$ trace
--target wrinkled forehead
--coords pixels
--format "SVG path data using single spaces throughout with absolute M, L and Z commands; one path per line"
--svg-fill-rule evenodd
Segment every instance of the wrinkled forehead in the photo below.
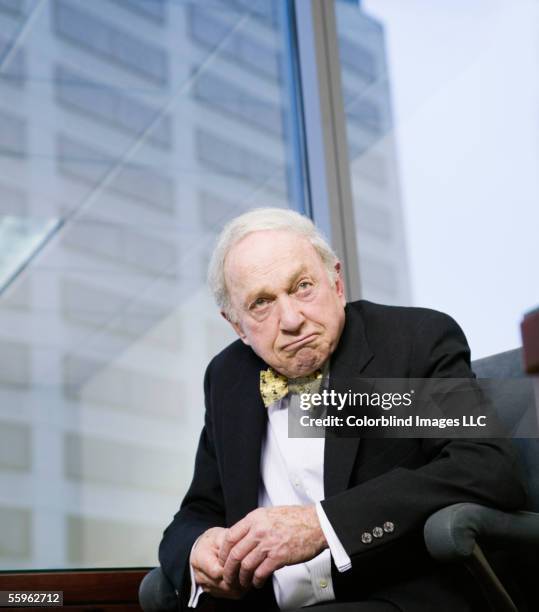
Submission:
M 319 254 L 307 238 L 291 231 L 285 230 L 265 230 L 250 233 L 232 247 L 225 258 L 224 269 L 227 286 L 230 293 L 236 292 L 253 291 L 257 285 L 274 285 L 278 286 L 287 281 L 291 276 L 300 271 L 318 273 L 323 267 L 323 263 Z

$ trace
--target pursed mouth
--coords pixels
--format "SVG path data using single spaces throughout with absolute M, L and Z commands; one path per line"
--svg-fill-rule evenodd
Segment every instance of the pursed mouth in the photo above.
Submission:
M 287 351 L 294 350 L 308 343 L 317 337 L 318 333 L 313 333 L 292 342 L 282 347 L 282 350 Z

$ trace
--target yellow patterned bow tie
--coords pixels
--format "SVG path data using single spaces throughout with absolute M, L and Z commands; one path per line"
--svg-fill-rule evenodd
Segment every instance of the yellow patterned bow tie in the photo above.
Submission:
M 322 377 L 322 372 L 319 370 L 308 376 L 290 380 L 285 376 L 280 374 L 271 368 L 260 372 L 260 391 L 264 404 L 266 408 L 285 397 L 289 393 L 300 393 L 312 392 L 312 382 L 319 381 Z

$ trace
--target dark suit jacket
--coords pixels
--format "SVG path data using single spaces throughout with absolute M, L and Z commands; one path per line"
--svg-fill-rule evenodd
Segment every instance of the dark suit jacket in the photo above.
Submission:
M 392 601 L 403 610 L 466 610 L 466 602 L 475 602 L 475 589 L 462 569 L 436 565 L 427 555 L 422 536 L 423 523 L 435 510 L 456 502 L 476 502 L 510 510 L 524 506 L 525 493 L 516 471 L 512 447 L 506 441 L 457 439 L 357 439 L 326 436 L 324 463 L 325 512 L 352 560 L 352 570 L 340 574 L 333 568 L 334 589 L 338 600 L 378 598 Z M 268 366 L 248 347 L 238 340 L 215 357 L 206 370 L 205 383 L 206 416 L 196 458 L 194 478 L 180 509 L 165 532 L 160 547 L 160 564 L 184 600 L 189 587 L 188 555 L 196 538 L 211 526 L 230 526 L 257 507 L 260 473 L 261 442 L 266 431 L 267 415 L 259 393 L 259 372 Z M 347 304 L 343 334 L 330 362 L 330 380 L 356 377 L 385 378 L 471 377 L 469 351 L 463 332 L 451 318 L 433 310 L 383 306 L 364 301 Z M 250 592 L 246 599 L 246 609 L 262 609 L 273 605 L 270 579 L 263 590 Z M 360 536 L 389 521 L 396 529 L 366 545 Z

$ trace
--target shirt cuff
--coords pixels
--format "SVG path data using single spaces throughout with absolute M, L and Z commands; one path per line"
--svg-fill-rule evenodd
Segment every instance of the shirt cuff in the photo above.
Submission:
M 339 572 L 344 572 L 352 568 L 351 560 L 335 532 L 322 507 L 320 502 L 316 502 L 315 506 L 321 527 L 328 544 L 333 560 Z
M 191 588 L 190 593 L 190 597 L 188 603 L 188 607 L 194 608 L 198 606 L 198 601 L 203 591 L 202 587 L 198 586 L 195 579 L 193 567 L 192 566 L 190 560 L 192 552 L 199 538 L 197 538 L 192 547 L 190 556 L 189 560 L 190 574 Z

